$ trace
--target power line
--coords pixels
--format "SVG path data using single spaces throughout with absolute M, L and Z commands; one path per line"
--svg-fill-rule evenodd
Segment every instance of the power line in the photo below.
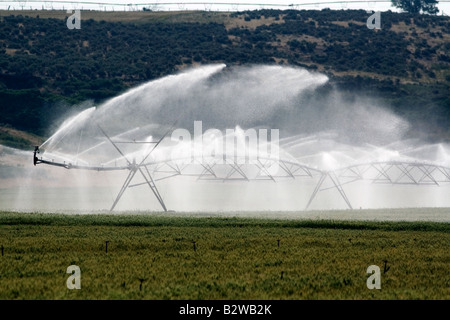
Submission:
M 150 7 L 156 9 L 159 7 L 168 7 L 172 6 L 186 11 L 189 7 L 196 6 L 203 6 L 207 10 L 211 10 L 213 6 L 215 10 L 218 7 L 228 7 L 228 10 L 237 11 L 239 7 L 280 8 L 288 9 L 292 8 L 296 9 L 300 7 L 337 5 L 343 7 L 365 3 L 370 7 L 381 4 L 392 4 L 392 0 L 374 0 L 370 1 L 356 0 L 320 1 L 302 2 L 298 3 L 294 2 L 290 3 L 263 3 L 241 2 L 218 2 L 204 1 L 206 2 L 194 1 L 162 2 L 158 1 L 150 2 L 121 2 L 80 0 L 76 1 L 50 0 L 52 1 L 32 0 L 18 0 L 14 1 L 0 0 L 0 4 L 2 3 L 10 6 L 15 4 L 23 8 L 27 5 L 41 5 L 43 10 L 44 7 L 53 9 L 53 4 L 67 6 L 67 8 L 85 6 L 97 6 L 102 9 L 106 9 L 107 6 L 113 7 L 134 8 L 139 8 Z M 450 4 L 450 0 L 440 0 L 438 4 L 445 3 Z
M 384 0 L 360 1 L 358 0 L 354 1 L 350 0 L 346 1 L 321 1 L 294 3 L 287 4 L 279 3 L 262 3 L 240 2 L 192 2 L 188 1 L 176 2 L 141 2 L 137 3 L 123 2 L 112 2 L 90 1 L 78 0 L 80 1 L 65 1 L 59 0 L 45 1 L 39 0 L 17 1 L 0 0 L 0 3 L 13 3 L 24 4 L 28 3 L 33 4 L 40 4 L 44 3 L 49 4 L 80 4 L 85 5 L 130 6 L 163 6 L 172 5 L 179 6 L 201 5 L 234 6 L 256 6 L 279 7 L 295 7 L 319 5 L 340 4 L 377 3 L 391 3 L 391 0 Z M 450 2 L 450 0 L 441 0 L 441 2 Z

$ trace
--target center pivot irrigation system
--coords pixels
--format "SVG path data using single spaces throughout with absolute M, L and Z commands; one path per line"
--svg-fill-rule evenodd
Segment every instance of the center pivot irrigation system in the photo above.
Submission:
M 151 154 L 173 128 L 166 132 L 161 139 L 155 142 L 147 142 L 155 145 L 138 164 L 135 160 L 130 161 L 113 140 L 106 133 L 99 125 L 102 133 L 126 161 L 127 165 L 119 166 L 92 166 L 45 160 L 37 155 L 40 151 L 37 145 L 34 150 L 33 161 L 34 165 L 43 164 L 70 169 L 105 171 L 129 170 L 129 172 L 121 188 L 114 201 L 110 210 L 114 209 L 127 189 L 143 185 L 148 185 L 153 194 L 160 204 L 163 210 L 167 212 L 167 207 L 159 192 L 155 182 L 178 176 L 195 176 L 199 180 L 234 181 L 244 181 L 269 180 L 274 182 L 289 179 L 309 178 L 316 182 L 315 187 L 304 209 L 307 210 L 315 198 L 318 192 L 333 189 L 337 190 L 349 209 L 353 209 L 351 203 L 344 190 L 343 186 L 354 182 L 366 180 L 370 181 L 374 184 L 409 185 L 423 186 L 428 185 L 440 186 L 445 183 L 450 183 L 450 167 L 423 161 L 378 161 L 355 164 L 332 170 L 323 170 L 302 164 L 295 159 L 284 159 L 267 156 L 245 161 L 235 156 L 224 161 L 213 156 L 197 158 L 193 157 L 176 159 L 154 160 L 149 159 Z M 145 182 L 130 184 L 138 172 L 143 177 Z M 276 174 L 272 174 L 274 165 L 277 169 Z

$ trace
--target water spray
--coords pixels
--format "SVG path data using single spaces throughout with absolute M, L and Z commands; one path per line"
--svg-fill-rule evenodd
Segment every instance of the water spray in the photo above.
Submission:
M 261 183 L 261 188 L 278 192 L 280 197 L 288 198 L 290 187 L 297 188 L 294 183 L 306 184 L 309 189 L 300 189 L 294 194 L 301 195 L 305 202 L 296 204 L 296 210 L 309 209 L 315 203 L 323 201 L 323 195 L 328 190 L 334 191 L 336 203 L 349 209 L 362 206 L 355 199 L 351 186 L 366 181 L 368 185 L 441 186 L 450 182 L 450 169 L 448 151 L 441 143 L 434 147 L 436 158 L 430 157 L 429 147 L 419 143 L 415 145 L 401 139 L 409 126 L 405 121 L 377 105 L 375 100 L 358 99 L 348 104 L 337 91 L 318 96 L 315 90 L 329 81 L 326 76 L 300 68 L 272 66 L 235 67 L 224 73 L 225 65 L 213 65 L 196 68 L 146 83 L 106 102 L 100 106 L 87 109 L 65 121 L 55 134 L 40 146 L 34 146 L 33 164 L 80 170 L 105 172 L 124 171 L 127 175 L 109 210 L 115 209 L 127 189 L 145 185 L 149 186 L 152 197 L 165 212 L 168 208 L 158 185 L 164 181 L 169 193 L 183 178 L 194 178 L 196 182 L 210 183 L 205 189 L 221 188 L 227 182 L 249 191 L 246 195 L 250 197 L 260 194 L 254 182 Z M 273 128 L 280 128 L 275 140 L 260 139 L 269 133 L 274 136 Z M 195 123 L 201 119 L 206 132 L 196 130 Z M 228 195 L 218 189 L 217 193 L 225 203 Z M 175 117 L 179 127 L 163 125 L 172 122 Z M 259 133 L 254 141 L 252 133 Z M 276 184 L 275 189 L 266 183 Z M 185 195 L 177 193 L 177 199 Z M 193 125 L 194 132 L 187 129 Z M 75 155 L 72 146 L 77 146 Z M 133 181 L 138 176 L 142 181 Z

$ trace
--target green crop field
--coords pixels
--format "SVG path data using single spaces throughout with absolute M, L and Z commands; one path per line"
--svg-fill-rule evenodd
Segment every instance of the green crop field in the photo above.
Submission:
M 286 220 L 228 217 L 174 217 L 155 214 L 94 214 L 90 215 L 25 213 L 0 212 L 0 300 L 19 299 L 153 299 L 225 300 L 268 299 L 299 300 L 308 299 L 450 299 L 450 224 L 433 222 L 390 222 L 307 220 Z M 66 283 L 71 274 L 65 273 L 70 265 L 79 266 L 81 273 L 81 289 L 68 289 Z M 381 289 L 369 289 L 367 268 L 372 265 L 380 266 Z

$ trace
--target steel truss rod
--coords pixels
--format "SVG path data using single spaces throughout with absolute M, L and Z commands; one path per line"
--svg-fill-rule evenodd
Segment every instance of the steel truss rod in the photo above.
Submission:
M 153 142 L 149 141 L 151 142 L 143 141 L 117 141 L 114 143 L 119 144 L 155 144 L 158 142 Z
M 358 167 L 348 167 L 350 168 L 345 168 L 345 170 L 338 176 L 341 178 L 352 178 L 355 179 L 351 181 L 363 180 L 363 176 L 360 171 Z M 350 171 L 350 173 L 346 173 L 349 171 Z M 350 174 L 354 173 L 353 174 L 353 175 Z
M 350 209 L 353 209 L 349 200 L 346 195 L 342 186 L 337 176 L 334 171 L 333 171 L 328 174 L 328 175 L 339 192 L 344 200 L 347 204 Z
M 155 179 L 153 179 L 155 182 L 160 181 L 174 177 L 179 176 L 179 174 L 174 174 L 169 176 L 168 176 Z M 129 188 L 131 188 L 143 185 L 147 185 L 147 182 L 140 182 L 142 183 L 138 183 L 130 185 L 129 184 Z
M 100 130 L 110 142 L 114 147 L 120 154 L 125 159 L 130 166 L 131 163 L 128 159 L 117 146 L 112 140 L 100 126 L 100 125 L 97 124 L 97 125 Z
M 264 164 L 261 163 L 260 159 L 258 159 L 258 163 L 254 164 L 261 170 L 258 172 L 258 176 L 261 176 L 261 171 L 263 171 L 272 181 L 276 182 L 276 180 L 274 178 L 267 169 Z M 259 162 L 259 166 L 258 164 Z
M 362 180 L 360 178 L 356 178 L 352 180 L 346 182 L 340 183 L 341 186 L 349 184 L 354 182 Z M 321 191 L 325 191 L 327 190 L 336 188 L 336 186 L 332 186 L 325 188 L 319 190 Z
M 289 168 L 287 168 L 287 165 L 282 161 L 280 161 L 279 164 L 282 169 L 292 178 L 295 179 L 295 177 Z
M 415 167 L 408 166 L 403 165 L 405 164 L 401 164 L 396 166 L 402 173 L 396 180 L 394 183 L 398 183 L 404 176 L 407 176 L 413 183 L 414 184 L 418 184 L 418 183 L 411 174 L 410 171 Z M 407 168 L 409 167 L 409 169 Z
M 232 168 L 228 174 L 224 179 L 224 181 L 229 180 L 230 180 L 231 175 L 235 172 L 238 172 L 245 180 L 249 181 L 249 179 L 245 174 L 243 170 L 241 169 L 240 165 L 237 164 L 235 160 L 234 163 L 227 164 Z
M 38 159 L 37 156 L 34 161 L 35 165 L 38 164 L 45 164 L 53 166 L 62 167 L 66 169 L 79 169 L 83 170 L 102 171 L 117 171 L 121 170 L 130 169 L 130 165 L 117 167 L 103 166 L 94 166 L 74 165 L 70 163 L 62 163 L 45 160 L 41 158 L 42 159 Z
M 381 180 L 379 178 L 380 176 L 384 176 L 385 178 L 385 180 L 390 181 L 388 182 L 392 183 L 392 181 L 387 172 L 392 168 L 392 164 L 387 170 L 383 167 L 383 164 L 380 164 L 380 169 L 378 168 L 376 164 L 372 164 L 371 166 L 377 171 L 379 172 L 378 176 L 373 179 L 373 182 Z
M 450 170 L 449 170 L 446 168 L 441 167 L 437 167 L 439 171 L 443 174 L 445 178 L 446 178 L 448 179 L 444 182 L 450 182 Z
M 125 191 L 128 187 L 131 181 L 134 177 L 138 169 L 140 171 L 153 193 L 164 210 L 164 211 L 168 211 L 161 197 L 152 177 L 146 166 L 144 165 L 149 176 L 149 180 L 145 175 L 141 168 L 141 167 L 145 161 L 150 155 L 153 151 L 161 142 L 169 132 L 170 130 L 167 131 L 159 141 L 155 143 L 153 147 L 138 165 L 135 162 L 131 163 L 118 147 L 100 126 L 97 123 L 97 125 L 101 131 L 106 137 L 118 152 L 125 158 L 128 163 L 130 167 L 130 173 L 124 183 L 121 190 L 116 198 L 110 211 L 112 211 L 115 207 Z
M 164 211 L 168 211 L 163 200 L 150 173 L 147 167 L 144 163 L 146 160 L 150 155 L 163 140 L 167 135 L 174 127 L 178 121 L 178 119 L 172 126 L 169 130 L 167 130 L 160 140 L 155 143 L 153 147 L 137 166 L 138 169 L 146 181 L 150 188 L 153 193 L 164 210 Z M 141 166 L 144 166 L 149 177 L 148 180 L 141 168 Z M 110 141 L 113 143 L 111 140 Z
M 148 175 L 148 180 L 145 174 L 141 168 L 138 169 L 146 181 L 146 182 L 149 186 L 151 190 L 159 202 L 162 207 L 163 207 L 164 211 L 167 211 L 167 209 L 163 200 L 159 192 L 151 175 L 147 167 L 148 166 L 144 166 Z
M 436 169 L 436 167 L 435 167 L 430 170 L 425 166 L 417 166 L 418 169 L 424 173 L 422 177 L 419 179 L 419 183 L 423 181 L 424 181 L 425 177 L 428 177 L 434 184 L 439 185 L 439 184 L 433 176 L 433 173 Z
M 121 189 L 116 197 L 116 198 L 110 210 L 111 211 L 113 211 L 115 207 L 121 198 L 123 194 L 129 185 L 131 181 L 136 173 L 136 169 L 134 167 L 129 173 Z
M 177 164 L 175 164 L 175 162 L 173 167 L 170 163 L 166 163 L 167 166 L 174 171 L 179 174 L 181 174 L 181 171 Z M 156 171 L 158 172 L 164 172 L 162 171 Z M 156 170 L 154 170 L 155 173 Z
M 349 208 L 349 209 L 353 209 L 349 200 L 335 172 L 333 171 L 329 171 L 331 172 L 322 173 L 322 174 L 305 208 L 305 210 L 307 210 L 315 197 L 320 190 L 321 187 L 328 176 L 332 182 L 333 183 L 335 188 L 337 189 L 341 196 L 344 200 Z
M 309 200 L 305 208 L 305 210 L 307 210 L 315 197 L 320 189 L 320 188 L 328 174 L 329 173 L 322 173 L 316 186 L 312 194 L 311 195 Z
M 201 179 L 201 177 L 205 176 L 207 172 L 215 178 L 217 178 L 217 176 L 213 169 L 213 168 L 215 164 L 212 165 L 212 166 L 209 164 L 208 163 L 204 164 L 203 161 L 198 161 L 203 168 L 204 168 L 200 175 L 199 176 L 197 180 Z
M 302 165 L 297 165 L 297 169 L 291 172 L 295 176 L 300 176 L 302 177 L 307 176 L 312 177 L 312 174 L 310 169 Z M 296 172 L 300 170 L 301 169 L 305 174 L 306 172 L 306 175 L 302 175 L 302 174 L 295 175 Z
M 182 169 L 179 168 L 175 163 L 175 167 L 174 167 L 168 163 L 164 163 L 162 164 L 156 164 L 154 169 L 151 170 L 152 173 L 155 177 L 157 173 L 158 174 L 171 174 L 171 176 L 182 175 Z M 170 169 L 164 170 L 163 170 L 164 165 L 168 167 Z M 153 166 L 150 164 L 146 164 L 142 166 Z M 160 180 L 162 179 L 153 179 L 156 181 Z

